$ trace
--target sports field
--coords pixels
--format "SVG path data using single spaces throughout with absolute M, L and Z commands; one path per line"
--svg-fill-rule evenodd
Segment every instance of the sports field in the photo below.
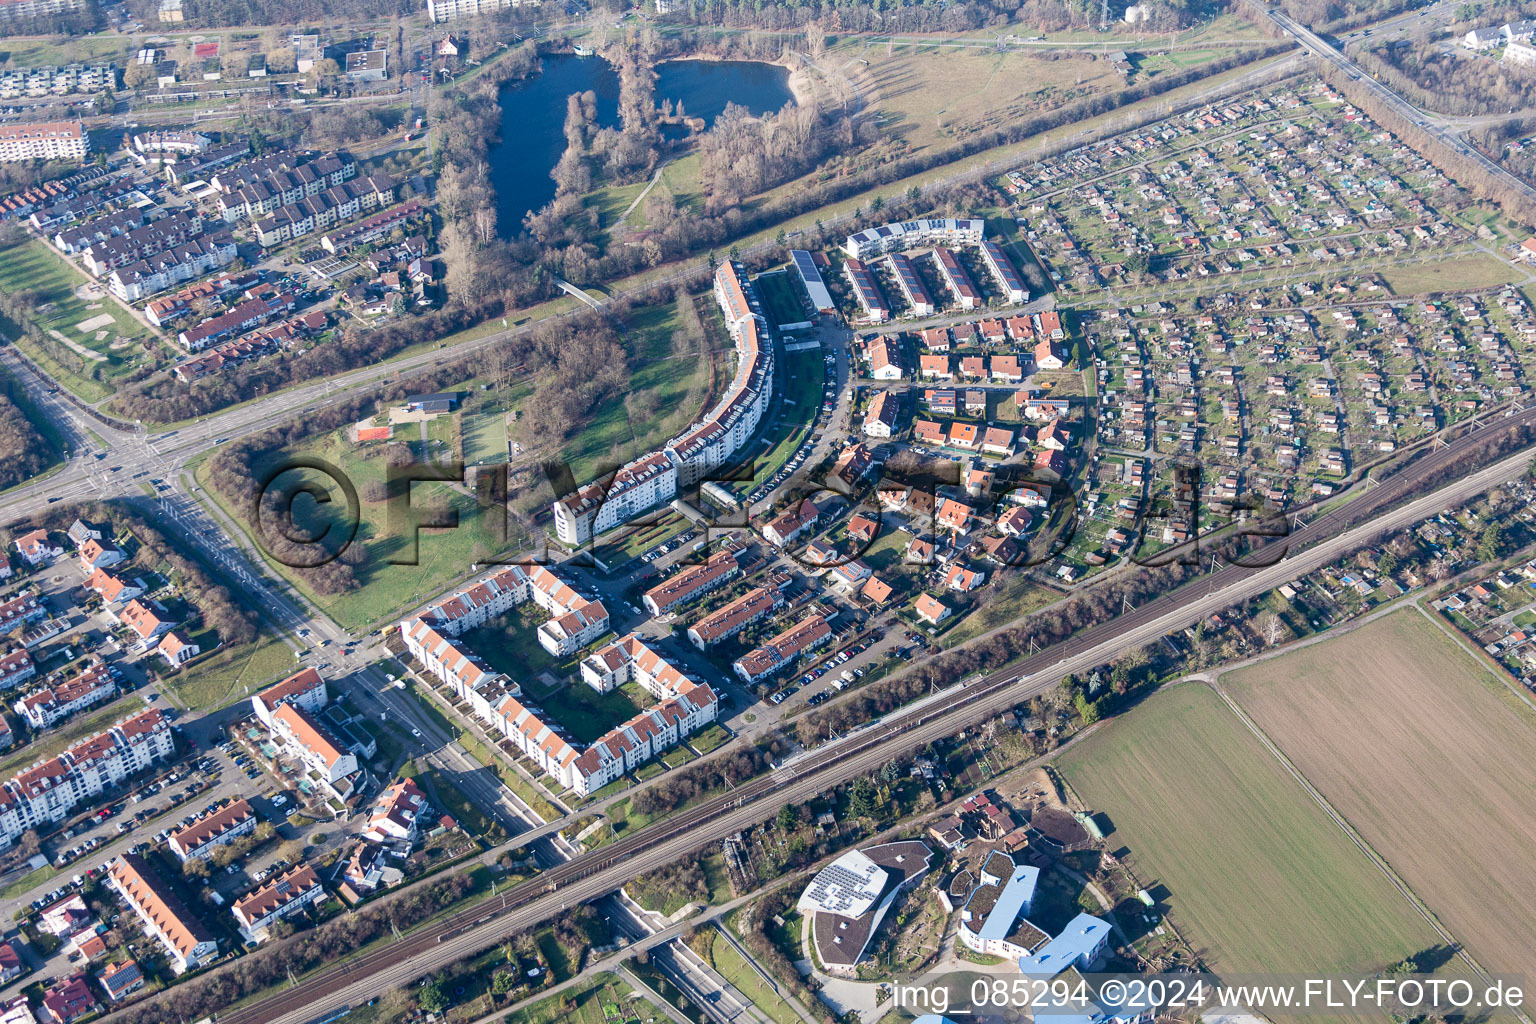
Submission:
M 1082 799 L 1111 822 L 1110 848 L 1127 850 L 1129 863 L 1144 886 L 1164 890 L 1171 920 L 1214 969 L 1225 974 L 1278 971 L 1371 970 L 1383 968 L 1434 944 L 1437 937 L 1404 898 L 1210 689 L 1192 682 L 1160 693 L 1063 755 L 1059 767 Z
M 1308 779 L 1398 873 L 1462 944 L 1491 972 L 1528 969 L 1536 943 L 1536 721 L 1536 713 L 1422 614 L 1409 608 L 1338 638 L 1224 676 L 1221 682 Z

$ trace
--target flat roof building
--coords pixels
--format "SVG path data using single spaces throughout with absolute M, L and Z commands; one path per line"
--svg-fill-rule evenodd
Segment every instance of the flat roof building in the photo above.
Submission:
M 919 880 L 927 871 L 932 853 L 922 841 L 901 841 L 847 852 L 818 872 L 800 896 L 796 907 L 812 921 L 812 937 L 818 955 L 830 974 L 851 977 L 899 892 Z
M 804 250 L 791 250 L 790 255 L 794 272 L 811 303 L 818 313 L 835 313 L 835 304 L 811 253 Z
M 1007 301 L 1015 304 L 1026 303 L 1029 299 L 1029 293 L 1019 272 L 1002 247 L 994 239 L 983 239 L 979 245 L 984 262 L 1000 287 Z
M 980 295 L 969 273 L 963 266 L 954 252 L 944 246 L 936 246 L 933 252 L 942 276 L 960 308 L 966 310 L 976 309 L 980 304 Z

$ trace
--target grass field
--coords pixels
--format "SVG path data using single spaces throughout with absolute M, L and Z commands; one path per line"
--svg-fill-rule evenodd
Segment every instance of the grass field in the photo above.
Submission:
M 108 381 L 129 371 L 139 364 L 143 352 L 141 341 L 152 334 L 107 295 L 82 300 L 76 290 L 93 283 L 88 278 L 74 269 L 42 240 L 34 239 L 6 251 L 0 262 L 0 291 L 30 291 L 37 295 L 40 312 L 38 326 L 57 341 L 80 357 L 87 372 L 77 375 L 92 381 Z M 99 322 L 99 326 L 83 331 L 79 325 Z
M 505 415 L 495 408 L 464 415 L 462 419 L 462 456 L 467 465 L 496 464 L 507 461 L 508 449 Z
M 1283 971 L 1366 971 L 1384 968 L 1435 944 L 1437 936 L 1389 882 L 1207 687 L 1188 683 L 1156 695 L 1064 755 L 1059 766 L 1079 795 L 1113 825 L 1110 848 L 1123 847 L 1142 884 L 1164 894 L 1172 921 L 1217 971 L 1227 973 Z
M 787 273 L 772 273 L 759 276 L 754 282 L 771 321 L 776 325 L 798 323 L 808 318 L 797 286 L 791 282 Z
M 590 743 L 606 733 L 619 723 L 626 721 L 655 703 L 655 699 L 636 683 L 627 683 L 605 694 L 600 694 L 584 683 L 573 681 L 553 693 L 540 698 L 539 704 L 582 745 Z
M 881 119 L 883 133 L 897 137 L 914 149 L 950 145 L 972 134 L 1079 99 L 1120 88 L 1125 80 L 1107 61 L 1075 56 L 1056 61 L 1034 52 L 944 48 L 935 46 L 901 47 L 889 52 L 861 39 L 834 50 L 832 56 L 869 61 L 863 78 L 873 87 L 872 98 Z
M 1490 255 L 1478 253 L 1452 259 L 1415 265 L 1384 267 L 1379 273 L 1395 295 L 1412 295 L 1446 291 L 1460 291 L 1497 286 L 1520 280 L 1525 276 L 1511 265 Z
M 1529 881 L 1536 873 L 1536 713 L 1420 613 L 1407 609 L 1338 638 L 1226 675 L 1222 680 L 1242 707 L 1484 966 L 1494 972 L 1525 969 L 1536 941 L 1536 894 Z
M 209 711 L 246 696 L 262 686 L 296 671 L 296 663 L 291 650 L 281 638 L 261 635 L 256 641 L 215 653 L 188 670 L 167 678 L 164 684 L 182 704 L 194 710 Z

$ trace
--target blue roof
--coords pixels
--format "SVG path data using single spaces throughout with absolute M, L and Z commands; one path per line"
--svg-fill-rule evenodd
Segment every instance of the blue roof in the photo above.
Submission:
M 1034 954 L 1020 958 L 1020 970 L 1027 976 L 1053 977 L 1060 972 L 1081 962 L 1086 963 L 1106 939 L 1110 927 L 1108 922 L 1089 914 L 1081 913 L 1068 923 L 1061 933 Z
M 1032 901 L 1038 881 L 1039 868 L 1027 865 L 1016 867 L 1003 885 L 1003 890 L 998 897 L 986 921 L 977 934 L 982 939 L 1006 939 L 1012 930 L 1016 920 L 1025 912 Z

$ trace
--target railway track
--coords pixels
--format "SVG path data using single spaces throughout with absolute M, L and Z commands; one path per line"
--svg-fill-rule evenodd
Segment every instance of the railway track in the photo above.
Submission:
M 466 947 L 458 956 L 544 921 L 567 907 L 614 891 L 651 866 L 644 854 L 694 833 L 699 845 L 719 837 L 712 833 L 737 829 L 745 807 L 781 790 L 808 792 L 821 791 L 934 739 L 975 725 L 1056 682 L 1065 670 L 1051 671 L 1072 660 L 1126 640 L 1193 603 L 1213 597 L 1255 575 L 1268 572 L 1292 553 L 1324 540 L 1421 490 L 1424 479 L 1460 460 L 1489 434 L 1471 429 L 1457 439 L 1425 453 L 1393 477 L 1283 537 L 1255 550 L 1246 565 L 1228 564 L 1102 624 L 1083 631 L 1007 669 L 967 684 L 959 698 L 897 712 L 791 763 L 607 846 L 556 866 L 503 894 L 498 904 L 481 902 L 387 945 L 341 961 L 285 991 L 215 1016 L 215 1024 L 276 1024 L 297 1013 L 322 1011 L 321 1001 L 386 972 L 413 977 L 441 966 L 430 955 L 448 943 Z M 1536 408 L 1511 412 L 1484 429 L 1536 424 Z M 668 857 L 683 855 L 692 847 L 679 841 Z M 1223 604 L 1254 595 L 1233 593 Z

